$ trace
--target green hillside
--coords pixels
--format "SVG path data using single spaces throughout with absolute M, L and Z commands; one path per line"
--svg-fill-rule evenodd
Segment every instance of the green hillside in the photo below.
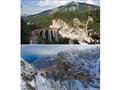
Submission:
M 22 18 L 21 20 L 21 44 L 29 44 L 30 43 L 31 31 L 38 28 L 36 25 L 27 25 L 27 24 Z
M 72 20 L 73 22 L 73 18 L 78 18 L 81 22 L 86 23 L 86 22 L 88 18 L 88 16 L 92 16 L 93 20 L 93 23 L 92 24 L 88 26 L 88 28 L 92 28 L 95 32 L 99 33 L 100 31 L 100 10 L 98 7 L 98 9 L 90 11 L 89 11 L 82 13 L 79 11 L 78 10 L 74 11 L 69 11 L 61 12 L 57 12 L 52 15 L 48 16 L 37 16 L 35 17 L 31 20 L 37 27 L 41 28 L 46 27 L 50 27 L 48 26 L 52 24 L 52 20 L 55 19 L 61 19 L 68 23 L 68 24 L 72 25 L 73 24 Z
M 30 29 L 25 22 L 21 19 L 21 44 L 29 44 L 30 38 Z
M 88 18 L 88 16 L 92 16 L 93 20 L 93 23 L 91 25 L 90 24 L 88 28 L 91 28 L 98 33 L 100 32 L 100 9 L 96 9 L 98 10 L 95 10 L 87 12 L 81 13 L 78 11 L 70 11 L 64 12 L 60 13 L 62 12 L 58 12 L 54 14 L 53 15 L 54 20 L 55 19 L 59 19 L 59 18 L 63 20 L 68 23 L 68 24 L 73 25 L 73 20 L 74 18 L 78 18 L 80 21 L 81 22 L 86 23 L 86 22 Z
M 45 27 L 49 27 L 50 24 L 52 24 L 53 16 L 38 16 L 36 17 L 31 20 L 37 27 L 41 28 Z

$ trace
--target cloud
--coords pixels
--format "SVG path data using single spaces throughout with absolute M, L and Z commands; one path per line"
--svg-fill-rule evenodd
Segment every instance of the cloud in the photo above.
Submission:
M 96 5 L 98 5 L 99 7 L 100 3 L 100 0 L 86 0 L 85 4 L 86 3 Z
M 90 4 L 94 4 L 96 3 L 92 0 L 87 0 L 86 3 Z
M 57 7 L 68 3 L 68 0 L 58 0 L 60 1 L 54 0 L 42 0 L 44 1 L 39 1 L 37 5 L 38 5 L 43 9 L 49 9 Z

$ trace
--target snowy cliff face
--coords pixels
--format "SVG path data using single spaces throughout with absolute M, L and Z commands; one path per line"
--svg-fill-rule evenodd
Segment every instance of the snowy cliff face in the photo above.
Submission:
M 35 87 L 35 76 L 37 75 L 37 71 L 28 63 L 24 60 L 22 58 L 21 63 L 21 90 L 36 90 Z
M 61 81 L 61 83 L 58 79 L 58 81 L 55 81 L 51 79 L 47 79 L 39 74 L 41 74 L 41 72 L 36 71 L 33 67 L 33 66 L 26 62 L 27 61 L 21 60 L 21 90 L 68 90 L 69 87 L 69 89 L 70 90 L 78 90 L 73 88 L 78 88 L 75 86 L 75 82 L 69 81 L 70 82 L 66 81 Z M 74 87 L 70 87 L 71 85 Z
M 35 71 L 35 67 L 34 69 L 33 66 L 26 62 L 27 61 L 21 60 L 21 90 L 56 90 L 58 89 L 54 89 L 52 86 L 51 82 L 43 77 L 43 76 L 40 75 L 40 71 L 39 73 L 36 69 Z
M 50 24 L 50 29 L 54 31 L 57 31 L 59 35 L 63 38 L 67 38 L 72 40 L 76 40 L 79 42 L 77 43 L 83 44 L 87 44 L 88 41 L 88 43 L 93 40 L 88 36 L 88 31 L 85 30 L 85 28 L 81 28 L 79 27 L 81 24 L 79 20 L 80 19 L 75 18 L 74 17 L 73 22 L 74 27 L 68 24 L 62 20 L 61 19 L 55 20 L 54 19 L 51 26 Z
M 36 68 L 24 60 L 22 58 L 21 63 L 21 90 L 99 90 L 100 83 L 99 78 L 100 69 L 99 66 L 100 52 L 99 47 L 92 47 L 94 48 L 83 50 L 77 50 L 65 51 L 61 52 L 56 56 L 57 58 L 56 60 L 60 60 L 68 65 L 70 65 L 70 67 L 69 69 L 65 71 L 63 70 L 62 72 L 64 72 L 64 77 L 61 78 L 57 76 L 59 74 L 57 74 L 58 72 L 55 72 L 56 78 L 52 73 L 52 77 L 51 75 L 49 79 L 47 76 L 42 75 L 44 71 L 36 70 Z M 81 80 L 78 78 L 74 78 L 78 75 L 81 74 L 81 73 L 88 76 L 88 79 L 86 80 Z M 55 60 L 48 59 L 49 60 L 53 61 Z M 54 79 L 57 78 L 59 79 Z M 47 65 L 46 63 L 45 65 Z M 60 72 L 62 71 L 58 71 Z
M 99 82 L 100 78 L 100 48 L 98 47 L 92 47 L 94 48 L 83 50 L 75 50 L 71 51 L 61 52 L 58 54 L 58 60 L 62 60 L 60 61 L 70 66 L 68 70 L 66 70 L 64 74 L 66 77 L 63 78 L 72 78 L 70 77 L 75 78 L 80 76 L 78 75 L 82 75 L 80 74 L 87 76 L 87 79 L 83 81 L 81 80 L 82 85 L 84 85 L 86 87 L 100 88 L 100 80 Z M 64 72 L 63 70 L 62 72 Z

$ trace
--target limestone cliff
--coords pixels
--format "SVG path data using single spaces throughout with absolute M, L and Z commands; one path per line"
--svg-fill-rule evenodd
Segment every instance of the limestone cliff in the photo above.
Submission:
M 79 19 L 75 18 L 74 18 L 72 22 L 73 22 L 72 25 L 71 25 L 60 19 L 55 20 L 55 18 L 52 22 L 52 25 L 50 25 L 50 29 L 54 31 L 57 31 L 59 35 L 63 38 L 67 38 L 71 40 L 71 44 L 73 40 L 74 43 L 74 41 L 78 41 L 79 44 L 87 44 L 91 42 L 93 42 L 93 40 L 88 34 L 88 30 L 86 30 L 86 24 L 81 23 Z M 81 27 L 82 25 L 82 29 Z

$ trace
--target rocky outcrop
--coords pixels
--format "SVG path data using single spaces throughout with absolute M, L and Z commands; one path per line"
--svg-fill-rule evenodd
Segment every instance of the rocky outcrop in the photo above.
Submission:
M 95 47 L 94 46 L 90 49 L 80 50 L 75 49 L 77 50 L 68 51 L 64 51 L 59 53 L 58 56 L 58 60 L 57 58 L 58 62 L 57 66 L 58 68 L 61 67 L 65 67 L 60 70 L 58 70 L 58 74 L 62 76 L 59 76 L 65 79 L 76 79 L 81 81 L 83 85 L 87 87 L 91 86 L 95 88 L 100 88 L 100 66 L 99 68 L 100 64 L 100 50 L 99 46 Z M 63 76 L 64 74 L 64 78 Z
M 67 23 L 60 19 L 55 20 L 55 18 L 53 21 L 51 26 L 50 24 L 50 29 L 53 31 L 57 31 L 58 33 L 61 37 L 59 38 L 67 38 L 73 41 L 76 41 L 80 44 L 87 44 L 94 41 L 92 39 L 88 34 L 88 30 L 87 32 L 85 24 L 83 24 L 81 23 L 79 19 L 75 18 L 73 20 L 73 26 Z M 82 25 L 83 27 L 84 28 L 79 27 Z M 69 42 L 71 42 L 70 40 Z M 88 24 L 88 21 L 87 22 Z
M 62 81 L 60 80 L 56 81 L 52 79 L 48 79 L 41 75 L 42 72 L 39 71 L 39 72 L 34 69 L 36 68 L 32 68 L 34 67 L 25 61 L 23 60 L 21 60 L 21 90 L 80 90 L 83 88 L 78 86 L 77 87 L 77 83 L 78 81 L 78 85 L 83 85 L 77 80 L 72 80 L 74 81 L 68 80 L 70 81 L 66 80 L 62 80 Z M 72 88 L 71 86 L 72 84 Z

